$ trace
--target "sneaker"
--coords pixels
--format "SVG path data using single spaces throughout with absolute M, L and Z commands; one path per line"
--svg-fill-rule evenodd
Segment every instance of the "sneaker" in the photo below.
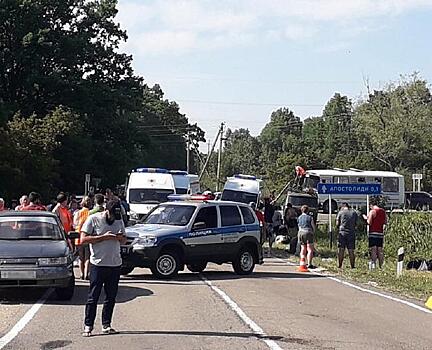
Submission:
M 92 329 L 93 328 L 89 326 L 85 326 L 84 329 L 83 333 L 82 334 L 83 337 L 90 337 L 91 335 Z
M 307 269 L 316 269 L 317 267 L 311 264 L 310 263 L 307 267 L 309 268 Z
M 105 334 L 118 334 L 118 331 L 117 331 L 110 326 L 103 326 L 102 329 L 102 333 Z

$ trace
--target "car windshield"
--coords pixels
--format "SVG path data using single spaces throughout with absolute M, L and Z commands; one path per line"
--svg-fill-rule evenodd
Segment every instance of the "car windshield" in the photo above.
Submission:
M 8 217 L 0 217 L 0 240 L 63 240 L 64 238 L 62 233 L 55 219 L 48 217 L 17 217 L 12 216 Z
M 155 208 L 146 218 L 143 223 L 146 224 L 158 224 L 178 226 L 185 226 L 189 223 L 194 212 L 196 208 L 195 206 L 181 205 L 177 205 L 171 204 L 169 205 L 161 205 Z
M 292 196 L 290 195 L 288 199 L 288 203 L 291 203 L 294 207 L 298 207 L 303 205 L 307 205 L 311 208 L 317 208 L 318 206 L 318 202 L 316 197 L 300 196 Z
M 224 190 L 222 194 L 222 195 L 221 199 L 225 201 L 231 201 L 243 203 L 248 204 L 252 202 L 256 203 L 257 202 L 258 194 L 239 191 L 229 190 Z
M 168 195 L 175 193 L 173 190 L 165 189 L 129 189 L 129 203 L 134 204 L 144 204 L 142 203 L 156 204 L 168 201 Z
M 319 182 L 320 182 L 320 178 L 317 176 L 310 175 L 310 176 L 305 178 L 303 186 L 303 188 L 307 188 L 305 189 L 311 188 L 316 189 Z

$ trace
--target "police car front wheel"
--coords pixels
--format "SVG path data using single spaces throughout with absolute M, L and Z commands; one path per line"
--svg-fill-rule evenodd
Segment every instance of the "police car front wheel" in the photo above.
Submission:
M 249 248 L 243 248 L 239 253 L 235 260 L 233 261 L 233 265 L 234 271 L 238 274 L 242 275 L 246 275 L 252 273 L 254 269 L 255 265 L 255 261 L 253 251 Z
M 159 278 L 171 278 L 175 276 L 178 272 L 180 268 L 179 258 L 175 252 L 171 252 L 167 251 L 169 252 L 164 252 L 159 255 L 151 269 L 152 273 Z

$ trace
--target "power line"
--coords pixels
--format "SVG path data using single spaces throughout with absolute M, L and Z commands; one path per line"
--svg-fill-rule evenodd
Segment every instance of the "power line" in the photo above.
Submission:
M 285 106 L 308 107 L 321 107 L 324 105 L 322 104 L 296 104 L 284 102 L 285 103 L 263 103 L 245 102 L 223 101 L 198 100 L 177 100 L 178 102 L 195 103 L 206 104 L 227 105 L 239 105 L 260 106 Z

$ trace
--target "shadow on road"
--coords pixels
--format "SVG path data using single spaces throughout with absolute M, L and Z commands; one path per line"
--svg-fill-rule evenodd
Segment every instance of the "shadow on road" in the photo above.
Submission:
M 33 304 L 37 302 L 41 296 L 45 293 L 47 289 L 29 288 L 21 289 L 8 289 L 2 292 L 0 296 L 0 304 L 12 305 L 27 304 Z M 154 292 L 149 289 L 138 287 L 120 285 L 115 303 L 125 303 L 140 297 L 152 296 Z M 73 298 L 69 301 L 62 301 L 58 300 L 54 291 L 51 294 L 45 304 L 58 305 L 85 305 L 87 300 L 88 285 L 83 285 L 76 285 Z M 101 296 L 99 300 L 99 304 L 102 304 L 104 299 L 104 292 L 102 291 Z
M 310 279 L 323 278 L 323 276 L 308 273 L 286 272 L 263 272 L 257 271 L 249 275 L 238 275 L 232 272 L 218 271 L 205 271 L 201 274 L 205 277 L 212 280 L 247 279 L 264 279 L 269 278 L 292 279 Z
M 205 271 L 201 274 L 193 273 L 180 273 L 177 277 L 170 279 L 158 279 L 151 275 L 145 274 L 136 274 L 125 277 L 122 278 L 122 282 L 130 284 L 135 283 L 163 284 L 186 285 L 198 285 L 203 283 L 200 275 L 212 280 L 226 280 L 249 279 L 264 279 L 269 278 L 292 279 L 296 279 L 323 278 L 323 276 L 308 273 L 286 272 L 263 272 L 257 271 L 249 275 L 238 275 L 233 272 L 227 271 Z
M 116 334 L 109 336 L 124 335 L 151 335 L 174 336 L 188 336 L 217 337 L 240 338 L 253 338 L 275 340 L 280 340 L 285 337 L 279 336 L 272 336 L 256 334 L 251 332 L 227 332 L 205 331 L 180 331 L 142 330 L 144 331 L 138 330 L 123 330 L 125 331 L 120 331 Z M 105 336 L 107 335 L 101 334 L 95 334 L 92 336 Z

